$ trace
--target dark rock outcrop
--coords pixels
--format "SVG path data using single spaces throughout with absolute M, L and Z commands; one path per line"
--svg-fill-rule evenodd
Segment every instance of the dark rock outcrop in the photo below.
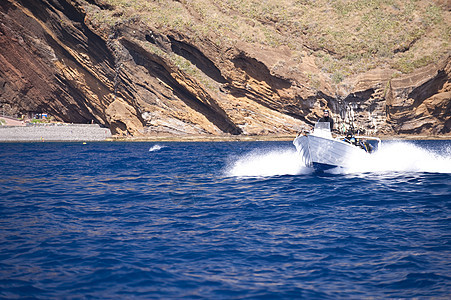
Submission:
M 2 103 L 10 103 L 18 113 L 33 112 L 47 112 L 61 121 L 79 123 L 88 123 L 94 120 L 102 124 L 110 125 L 105 115 L 105 110 L 112 101 L 111 94 L 112 86 L 110 82 L 114 75 L 114 59 L 103 40 L 89 29 L 84 23 L 84 14 L 71 3 L 62 1 L 55 3 L 47 1 L 26 1 L 22 3 L 4 1 L 0 2 L 0 76 L 3 82 L 0 97 Z

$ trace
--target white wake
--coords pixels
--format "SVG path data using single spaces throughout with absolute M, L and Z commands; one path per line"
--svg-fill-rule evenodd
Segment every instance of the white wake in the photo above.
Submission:
M 384 143 L 383 141 L 381 148 L 373 154 L 353 157 L 346 168 L 333 168 L 328 173 L 341 174 L 361 173 L 414 172 L 451 173 L 451 147 L 435 150 L 429 150 L 408 142 L 402 142 Z M 290 175 L 311 174 L 313 170 L 305 166 L 293 145 L 293 149 L 254 150 L 247 154 L 231 159 L 225 170 L 226 176 L 235 177 L 263 177 L 283 175 Z
M 293 145 L 293 149 L 258 150 L 246 154 L 232 160 L 226 168 L 226 175 L 233 177 L 262 177 L 284 175 L 292 175 L 305 174 L 312 171 L 306 168 L 299 155 Z
M 343 169 L 345 173 L 350 173 L 373 172 L 379 173 L 386 172 L 420 172 L 443 173 L 451 173 L 451 148 L 435 150 L 429 150 L 408 142 L 395 142 L 391 143 L 382 143 L 382 148 L 370 156 L 354 157 L 347 168 Z

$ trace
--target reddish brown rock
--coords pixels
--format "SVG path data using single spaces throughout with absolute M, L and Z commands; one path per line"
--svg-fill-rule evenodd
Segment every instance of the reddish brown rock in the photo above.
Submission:
M 377 69 L 347 78 L 341 85 L 333 85 L 328 75 L 317 66 L 314 58 L 306 52 L 296 59 L 287 47 L 274 48 L 242 42 L 222 47 L 214 43 L 214 32 L 202 38 L 194 38 L 187 32 L 151 28 L 136 19 L 120 22 L 111 27 L 95 27 L 85 12 L 83 0 L 37 1 L 21 1 L 8 0 L 0 2 L 0 103 L 11 108 L 11 113 L 47 112 L 58 120 L 76 123 L 98 123 L 106 125 L 117 135 L 193 134 L 198 135 L 246 134 L 250 135 L 293 134 L 316 121 L 325 107 L 330 108 L 340 130 L 352 125 L 373 134 L 422 134 L 451 135 L 450 106 L 450 58 L 405 75 L 390 69 Z M 91 5 L 98 5 L 99 9 L 109 9 L 98 1 L 90 1 Z

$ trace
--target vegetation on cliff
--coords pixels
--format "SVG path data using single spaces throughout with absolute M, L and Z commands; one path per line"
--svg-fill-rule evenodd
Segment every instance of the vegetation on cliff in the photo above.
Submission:
M 110 8 L 100 10 L 95 6 L 88 10 L 94 24 L 106 33 L 119 24 L 139 20 L 160 31 L 169 31 L 182 32 L 193 40 L 211 40 L 219 47 L 226 49 L 233 46 L 239 41 L 275 48 L 288 47 L 297 62 L 301 62 L 306 50 L 315 57 L 317 65 L 330 76 L 332 82 L 339 83 L 349 76 L 380 67 L 393 69 L 403 73 L 408 73 L 418 68 L 440 60 L 449 55 L 451 36 L 450 11 L 439 2 L 412 0 L 407 1 L 393 0 L 363 0 L 359 1 L 341 0 L 270 0 L 266 1 L 244 0 L 229 0 L 225 1 L 199 0 L 186 1 L 106 0 Z M 188 62 L 172 56 L 173 61 L 180 67 L 193 73 Z M 315 74 L 309 74 L 311 80 L 310 84 L 315 85 Z M 281 60 L 271 67 L 276 68 L 285 62 Z M 291 68 L 300 68 L 299 64 L 292 64 Z

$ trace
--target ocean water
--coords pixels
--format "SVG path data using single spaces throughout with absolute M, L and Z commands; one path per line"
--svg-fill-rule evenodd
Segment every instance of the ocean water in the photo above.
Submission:
M 302 165 L 291 142 L 137 143 L 18 143 L 0 144 L 0 298 L 73 299 L 275 299 L 450 298 L 451 292 L 451 141 L 414 141 L 410 142 L 383 142 L 382 148 L 369 161 L 358 157 L 350 168 L 316 173 Z

